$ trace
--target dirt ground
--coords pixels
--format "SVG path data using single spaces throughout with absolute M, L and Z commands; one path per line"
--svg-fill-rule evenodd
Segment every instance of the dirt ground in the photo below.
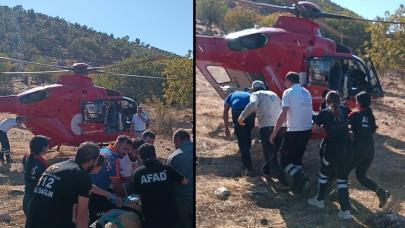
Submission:
M 262 155 L 260 142 L 256 139 L 251 149 L 256 177 L 241 176 L 241 166 L 240 157 L 235 138 L 227 139 L 224 134 L 224 125 L 222 119 L 223 101 L 199 72 L 196 83 L 196 121 L 197 153 L 199 164 L 196 171 L 197 186 L 196 191 L 196 217 L 197 227 L 367 227 L 366 220 L 375 213 L 381 211 L 378 207 L 378 199 L 373 192 L 367 190 L 359 184 L 352 172 L 349 183 L 352 212 L 355 218 L 353 221 L 344 222 L 337 220 L 338 204 L 334 202 L 326 202 L 324 210 L 316 209 L 307 205 L 306 200 L 315 195 L 317 174 L 319 170 L 319 140 L 311 140 L 308 145 L 304 159 L 305 170 L 311 178 L 311 192 L 306 196 L 298 196 L 281 189 L 277 181 L 268 180 L 261 176 Z M 373 103 L 374 112 L 379 127 L 375 137 L 376 152 L 374 162 L 369 171 L 369 176 L 382 186 L 390 190 L 392 195 L 384 210 L 391 210 L 405 217 L 405 123 L 401 120 L 405 119 L 405 82 L 393 77 L 384 82 L 385 97 Z M 215 198 L 214 190 L 222 186 L 227 188 L 232 192 L 226 201 Z

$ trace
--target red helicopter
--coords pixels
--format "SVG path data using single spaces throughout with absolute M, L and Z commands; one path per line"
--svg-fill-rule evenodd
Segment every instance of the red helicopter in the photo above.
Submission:
M 5 57 L 0 57 L 0 60 L 4 60 L 61 69 L 57 71 L 25 72 L 1 72 L 1 74 L 40 74 L 72 71 L 74 74 L 60 76 L 56 84 L 33 88 L 16 95 L 6 96 L 0 96 L 0 112 L 4 112 L 13 113 L 19 116 L 23 116 L 25 120 L 25 125 L 31 130 L 33 134 L 39 134 L 50 137 L 50 148 L 59 145 L 65 145 L 76 146 L 85 141 L 101 142 L 109 142 L 115 140 L 118 135 L 125 134 L 129 135 L 130 122 L 134 113 L 136 113 L 137 103 L 133 100 L 127 97 L 122 96 L 120 92 L 107 89 L 101 87 L 95 86 L 91 78 L 87 76 L 90 73 L 107 74 L 165 80 L 163 77 L 146 76 L 119 74 L 103 71 L 103 69 L 114 66 L 100 67 L 92 67 L 84 63 L 76 63 L 69 67 L 37 63 L 13 59 Z M 146 62 L 142 61 L 137 63 Z
M 291 6 L 281 6 L 241 0 L 235 2 L 257 7 L 265 7 L 275 11 L 288 12 L 297 16 L 280 16 L 272 28 L 253 28 L 231 33 L 223 37 L 196 35 L 196 66 L 223 99 L 231 92 L 237 90 L 248 90 L 253 80 L 261 80 L 273 91 L 281 97 L 283 92 L 286 88 L 284 81 L 285 74 L 290 71 L 298 72 L 300 76 L 300 83 L 309 90 L 313 98 L 313 110 L 318 112 L 321 101 L 321 94 L 325 89 L 339 91 L 349 107 L 354 107 L 353 97 L 361 91 L 368 91 L 374 98 L 383 97 L 383 91 L 372 62 L 368 57 L 364 60 L 353 54 L 350 48 L 322 36 L 318 24 L 310 19 L 325 18 L 344 19 L 401 24 L 400 22 L 388 21 L 370 20 L 322 12 L 317 5 L 306 1 L 297 2 Z

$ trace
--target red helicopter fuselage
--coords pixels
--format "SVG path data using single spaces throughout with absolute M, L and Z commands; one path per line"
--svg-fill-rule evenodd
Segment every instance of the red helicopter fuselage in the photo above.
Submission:
M 123 134 L 129 134 L 129 128 L 124 126 L 118 127 L 119 124 L 115 124 L 113 129 L 107 129 L 105 110 L 101 110 L 104 103 L 114 103 L 128 102 L 132 110 L 135 103 L 127 98 L 123 98 L 119 92 L 118 92 L 95 86 L 89 77 L 82 75 L 62 75 L 56 84 L 38 87 L 25 91 L 17 95 L 7 96 L 0 97 L 0 112 L 4 112 L 13 113 L 19 116 L 23 116 L 25 120 L 25 124 L 35 135 L 40 134 L 50 137 L 50 148 L 56 145 L 69 145 L 76 146 L 85 141 L 102 142 L 109 142 L 115 140 L 118 135 Z M 131 117 L 129 116 L 125 117 L 121 115 L 122 123 Z
M 286 88 L 284 77 L 290 71 L 298 72 L 300 76 L 300 81 L 312 94 L 314 111 L 318 111 L 322 100 L 321 95 L 325 89 L 332 89 L 339 90 L 348 101 L 348 105 L 353 107 L 351 88 L 349 88 L 350 74 L 346 69 L 345 75 L 341 70 L 339 76 L 332 75 L 331 65 L 333 61 L 341 62 L 342 66 L 346 64 L 353 65 L 353 68 L 362 68 L 367 81 L 372 83 L 374 75 L 378 83 L 374 84 L 368 83 L 368 88 L 371 92 L 378 89 L 382 96 L 382 90 L 375 71 L 371 74 L 366 63 L 354 55 L 350 49 L 330 39 L 321 36 L 318 24 L 308 19 L 285 16 L 280 16 L 272 28 L 258 28 L 248 29 L 233 33 L 224 37 L 196 36 L 196 65 L 199 70 L 222 98 L 234 90 L 247 90 L 253 80 L 263 80 L 268 88 L 276 93 L 281 97 L 283 92 Z M 335 77 L 337 85 L 330 86 Z M 324 68 L 329 68 L 327 73 Z

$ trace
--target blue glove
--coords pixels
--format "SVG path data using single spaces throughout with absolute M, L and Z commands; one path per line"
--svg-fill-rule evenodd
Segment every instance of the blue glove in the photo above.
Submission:
M 111 203 L 115 204 L 116 202 L 118 197 L 113 194 L 109 192 L 108 191 L 107 198 Z

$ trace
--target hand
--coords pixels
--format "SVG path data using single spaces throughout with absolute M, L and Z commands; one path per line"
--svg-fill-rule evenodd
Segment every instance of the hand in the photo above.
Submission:
M 107 199 L 113 204 L 114 204 L 119 207 L 122 207 L 123 203 L 123 201 L 121 197 L 117 197 L 115 194 L 108 192 L 107 195 Z M 120 205 L 122 206 L 119 206 Z
M 320 134 L 321 133 L 321 129 L 318 125 L 314 124 L 313 124 L 312 128 L 312 132 L 317 132 L 315 133 Z
M 120 208 L 123 207 L 124 202 L 122 198 L 121 197 L 117 197 L 115 201 L 115 205 Z
M 225 128 L 225 133 L 226 137 L 230 137 L 230 131 L 228 127 Z
M 244 120 L 240 117 L 239 116 L 238 121 L 239 125 L 241 126 L 245 126 Z
M 273 131 L 269 138 L 270 143 L 273 144 L 274 144 L 274 139 L 276 138 L 277 134 L 277 132 Z

